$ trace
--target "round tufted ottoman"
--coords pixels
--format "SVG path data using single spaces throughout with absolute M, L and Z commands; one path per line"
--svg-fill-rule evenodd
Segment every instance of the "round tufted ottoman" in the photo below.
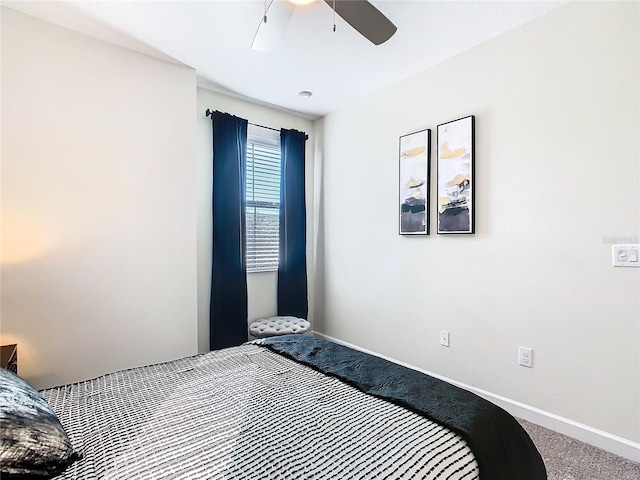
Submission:
M 310 322 L 301 318 L 290 316 L 276 316 L 270 318 L 257 320 L 251 323 L 249 327 L 249 334 L 256 338 L 263 338 L 280 335 L 293 334 L 303 334 L 308 332 L 310 328 Z

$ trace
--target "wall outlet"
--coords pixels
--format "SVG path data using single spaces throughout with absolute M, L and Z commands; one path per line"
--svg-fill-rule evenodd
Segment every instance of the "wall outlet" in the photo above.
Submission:
M 449 347 L 449 332 L 442 330 L 440 332 L 440 345 L 444 346 Z
M 519 352 L 518 361 L 519 365 L 531 368 L 533 367 L 533 349 L 524 347 L 519 347 Z
M 624 245 L 612 245 L 612 265 L 615 267 L 633 267 L 640 268 L 640 244 L 626 244 Z

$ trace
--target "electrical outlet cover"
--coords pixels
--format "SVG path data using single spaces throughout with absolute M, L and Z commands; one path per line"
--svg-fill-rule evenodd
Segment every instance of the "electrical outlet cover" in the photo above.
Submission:
M 633 267 L 640 268 L 640 244 L 625 244 L 623 245 L 612 245 L 612 265 L 615 267 Z
M 527 367 L 532 369 L 533 363 L 533 349 L 524 347 L 519 347 L 519 354 L 518 361 L 519 365 Z

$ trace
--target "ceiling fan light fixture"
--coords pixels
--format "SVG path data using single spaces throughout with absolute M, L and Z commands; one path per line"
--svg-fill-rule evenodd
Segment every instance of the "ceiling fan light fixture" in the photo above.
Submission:
M 395 34 L 397 27 L 368 0 L 322 0 L 332 8 L 334 17 L 334 32 L 336 28 L 336 15 L 341 17 L 344 21 L 368 40 L 375 45 L 379 45 L 385 42 Z M 298 4 L 314 2 L 318 0 L 265 0 L 265 11 L 261 19 L 252 43 L 252 49 L 259 51 L 267 51 L 274 50 L 284 37 L 284 32 Z

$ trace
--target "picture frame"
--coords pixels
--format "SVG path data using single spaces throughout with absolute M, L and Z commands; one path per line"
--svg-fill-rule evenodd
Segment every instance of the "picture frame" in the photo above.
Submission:
M 437 234 L 475 234 L 475 116 L 472 115 L 437 125 Z
M 399 137 L 399 235 L 429 235 L 430 214 L 429 216 L 431 143 L 431 129 L 426 129 L 407 134 Z

